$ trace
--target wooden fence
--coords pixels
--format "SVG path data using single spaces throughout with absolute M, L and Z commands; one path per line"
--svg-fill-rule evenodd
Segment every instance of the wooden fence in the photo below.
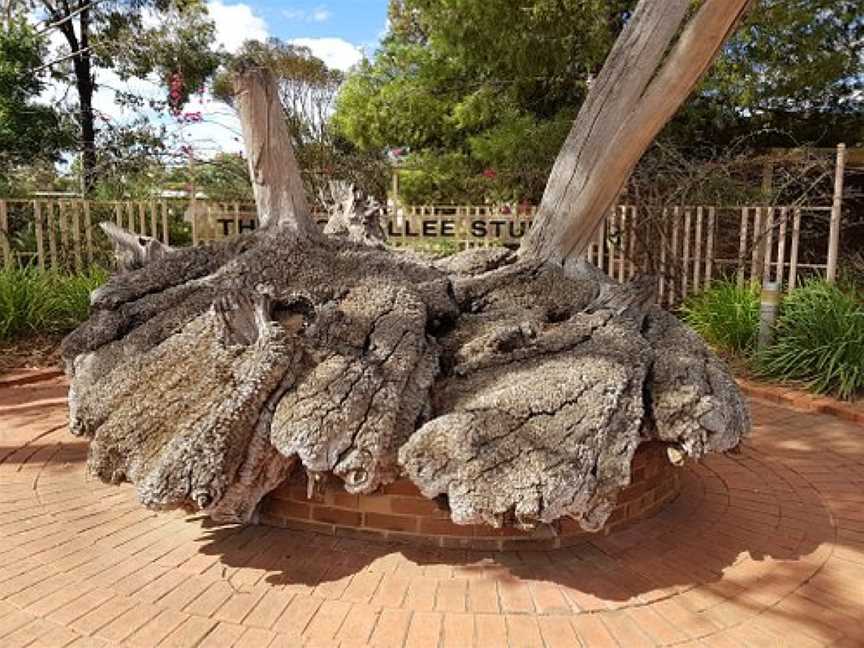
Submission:
M 734 276 L 740 286 L 748 282 L 778 281 L 789 290 L 798 284 L 802 273 L 819 273 L 831 277 L 835 275 L 840 223 L 833 206 L 682 206 L 663 209 L 658 213 L 631 205 L 622 205 L 611 210 L 585 254 L 586 259 L 620 282 L 631 278 L 638 272 L 652 272 L 658 276 L 658 292 L 662 302 L 672 304 L 692 293 L 702 291 L 714 278 Z M 516 245 L 531 227 L 535 208 L 456 206 L 416 206 L 402 209 L 387 219 L 389 241 L 399 244 L 410 244 L 415 242 L 449 240 L 461 248 L 495 245 Z M 806 260 L 801 257 L 802 221 L 808 225 Z
M 165 201 L 111 202 L 107 201 L 23 199 L 0 200 L 0 245 L 2 249 L 4 266 L 29 265 L 66 271 L 79 271 L 95 263 L 108 264 L 111 257 L 111 248 L 105 236 L 95 224 L 105 221 L 111 221 L 129 230 L 167 242 L 169 238 L 169 207 Z
M 840 226 L 838 206 L 676 206 L 656 211 L 625 204 L 611 210 L 584 257 L 617 280 L 625 280 L 644 270 L 658 275 L 660 300 L 672 305 L 721 276 L 736 278 L 740 286 L 749 281 L 778 281 L 789 289 L 797 285 L 802 273 L 836 274 Z M 212 202 L 197 200 L 105 201 L 0 199 L 0 248 L 5 266 L 30 265 L 64 271 L 78 271 L 94 263 L 109 265 L 112 258 L 110 244 L 96 223 L 109 220 L 137 234 L 151 236 L 171 245 L 197 245 L 228 238 L 257 227 L 253 202 Z M 535 213 L 533 207 L 428 205 L 401 207 L 386 214 L 385 226 L 391 245 L 433 246 L 446 251 L 497 245 L 516 246 L 529 229 Z M 805 251 L 801 246 L 803 231 L 807 231 Z

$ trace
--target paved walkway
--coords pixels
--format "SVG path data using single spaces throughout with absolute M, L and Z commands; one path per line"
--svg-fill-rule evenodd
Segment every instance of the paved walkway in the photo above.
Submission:
M 65 384 L 57 378 L 24 386 L 0 387 L 0 646 L 246 646 L 519 647 L 630 647 L 665 645 L 712 646 L 864 647 L 864 428 L 827 417 L 799 413 L 754 401 L 756 428 L 742 454 L 712 459 L 687 470 L 685 493 L 661 515 L 622 533 L 570 550 L 500 555 L 386 546 L 266 528 L 213 527 L 199 517 L 147 512 L 136 503 L 131 487 L 110 487 L 84 479 L 85 444 L 66 433 Z

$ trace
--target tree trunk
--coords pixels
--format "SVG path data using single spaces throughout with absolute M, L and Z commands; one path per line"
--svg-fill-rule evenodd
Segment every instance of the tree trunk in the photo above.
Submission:
M 237 98 L 243 135 L 258 213 L 259 225 L 265 227 L 276 225 L 299 236 L 316 236 L 318 231 L 307 203 L 303 182 L 295 156 L 291 137 L 272 75 L 264 69 L 253 68 L 238 76 L 234 88 Z
M 537 258 L 560 264 L 580 257 L 586 250 L 631 172 L 651 143 L 691 93 L 744 13 L 751 0 L 705 0 L 667 55 L 668 50 L 691 4 L 690 0 L 666 0 L 662 3 L 642 0 L 615 45 L 600 75 L 594 84 L 554 165 L 534 223 L 520 250 L 522 258 Z
M 76 87 L 79 98 L 79 120 L 80 126 L 79 143 L 81 170 L 81 187 L 82 195 L 88 195 L 94 188 L 97 180 L 96 133 L 92 101 L 94 90 L 94 86 L 89 57 L 85 58 L 82 56 L 80 60 L 76 58 L 74 65 L 76 77 Z
M 505 249 L 475 250 L 437 261 L 383 247 L 371 207 L 359 205 L 352 187 L 333 187 L 339 205 L 323 235 L 314 231 L 272 81 L 258 70 L 248 70 L 238 78 L 247 149 L 264 229 L 207 248 L 157 249 L 112 230 L 114 240 L 130 248 L 120 256 L 144 267 L 118 274 L 92 295 L 92 317 L 64 341 L 63 351 L 72 380 L 70 402 L 71 431 L 91 439 L 88 469 L 105 481 L 131 480 L 147 507 L 202 510 L 218 521 L 253 521 L 259 500 L 301 465 L 309 474 L 309 483 L 344 489 L 350 493 L 369 493 L 405 474 L 429 497 L 445 496 L 456 523 L 529 528 L 570 516 L 592 531 L 604 526 L 620 490 L 630 483 L 630 463 L 639 444 L 653 440 L 669 444 L 675 460 L 734 449 L 750 426 L 748 411 L 733 378 L 696 335 L 654 304 L 650 278 L 619 286 L 588 265 L 562 267 L 541 257 L 520 259 Z M 661 56 L 676 28 L 656 19 L 657 3 L 642 7 L 625 37 L 639 52 L 617 47 L 615 56 L 633 63 Z M 590 131 L 612 133 L 622 109 L 605 94 L 586 110 L 597 118 Z M 600 81 L 624 104 L 651 92 L 632 79 L 614 83 L 608 76 Z M 639 31 L 644 24 L 654 24 L 661 44 Z M 604 160 L 592 146 L 584 146 L 584 159 Z
M 79 120 L 79 134 L 78 138 L 81 170 L 81 193 L 86 196 L 94 188 L 97 178 L 96 134 L 95 119 L 92 102 L 95 89 L 95 81 L 93 76 L 91 54 L 89 50 L 90 24 L 90 9 L 83 9 L 78 16 L 80 29 L 76 35 L 72 18 L 72 10 L 66 2 L 62 6 L 62 11 L 48 2 L 42 1 L 52 20 L 60 23 L 59 28 L 69 46 L 72 56 L 76 90 L 79 100 L 78 114 Z

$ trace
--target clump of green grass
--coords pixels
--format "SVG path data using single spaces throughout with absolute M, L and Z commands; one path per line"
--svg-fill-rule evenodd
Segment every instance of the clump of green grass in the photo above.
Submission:
M 773 343 L 757 356 L 757 371 L 766 377 L 774 379 L 803 381 L 815 392 L 833 394 L 843 399 L 850 399 L 864 391 L 864 294 L 852 287 L 842 287 L 813 279 L 794 291 L 784 301 L 775 329 Z
M 89 293 L 106 281 L 108 274 L 105 270 L 95 267 L 85 272 L 75 275 L 65 275 L 60 273 L 29 268 L 18 270 L 0 270 L 0 340 L 7 340 L 29 334 L 58 334 L 70 331 L 89 315 Z
M 758 337 L 759 323 L 759 290 L 754 284 L 739 288 L 735 282 L 727 281 L 717 281 L 705 292 L 689 297 L 681 307 L 681 317 L 710 344 L 719 350 L 748 357 L 754 351 Z

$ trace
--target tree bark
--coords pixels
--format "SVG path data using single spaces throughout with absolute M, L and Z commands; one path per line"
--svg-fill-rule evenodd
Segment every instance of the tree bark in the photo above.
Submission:
M 81 155 L 81 187 L 82 195 L 86 196 L 94 189 L 97 179 L 96 133 L 95 118 L 92 105 L 94 90 L 94 83 L 89 52 L 85 52 L 74 58 L 74 67 L 76 78 L 76 87 L 79 98 L 79 115 L 80 129 L 79 144 Z M 82 47 L 86 47 L 85 42 L 82 38 Z M 84 20 L 82 12 L 82 25 Z
M 615 45 L 600 75 L 594 84 L 554 165 L 532 228 L 523 242 L 520 254 L 523 258 L 536 258 L 562 264 L 583 254 L 641 156 L 687 98 L 707 70 L 752 0 L 705 0 L 667 55 L 667 51 L 687 13 L 690 0 L 668 0 L 661 2 L 642 0 Z
M 293 148 L 292 140 L 274 81 L 270 72 L 260 68 L 252 68 L 237 76 L 234 89 L 237 98 L 244 141 L 257 208 L 260 227 L 278 226 L 298 236 L 315 237 L 318 231 L 307 202 L 303 182 Z

